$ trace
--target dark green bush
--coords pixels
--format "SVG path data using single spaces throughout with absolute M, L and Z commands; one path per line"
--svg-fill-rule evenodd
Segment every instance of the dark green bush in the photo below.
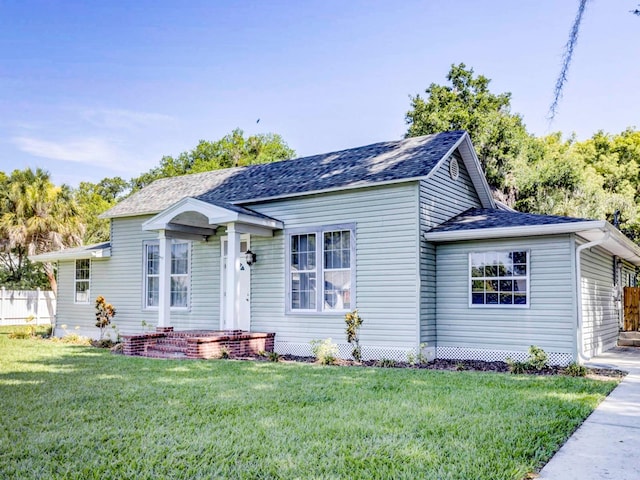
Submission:
M 398 366 L 398 362 L 392 359 L 384 358 L 382 358 L 376 362 L 376 366 L 383 368 L 394 368 Z
M 588 371 L 586 367 L 575 362 L 573 362 L 566 367 L 563 371 L 564 374 L 575 377 L 583 377 L 587 375 Z

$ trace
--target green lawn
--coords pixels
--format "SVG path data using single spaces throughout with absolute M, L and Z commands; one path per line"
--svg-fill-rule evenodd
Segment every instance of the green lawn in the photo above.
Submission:
M 0 478 L 138 479 L 283 478 L 353 478 L 522 479 L 526 473 L 538 469 L 617 383 L 580 378 L 522 376 L 486 373 L 344 367 L 222 360 L 208 361 L 169 361 L 125 357 L 89 347 L 74 346 L 40 340 L 12 340 L 0 333 Z

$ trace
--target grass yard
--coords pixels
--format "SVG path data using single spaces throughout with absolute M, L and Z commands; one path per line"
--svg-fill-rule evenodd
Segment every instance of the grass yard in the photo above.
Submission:
M 11 340 L 0 333 L 0 478 L 7 479 L 185 479 L 236 478 L 256 479 L 331 478 L 519 479 L 541 467 L 591 411 L 618 384 L 616 380 L 603 381 L 564 377 L 539 377 L 489 373 L 343 367 L 224 360 L 206 361 L 166 361 L 113 355 L 107 351 L 40 340 Z

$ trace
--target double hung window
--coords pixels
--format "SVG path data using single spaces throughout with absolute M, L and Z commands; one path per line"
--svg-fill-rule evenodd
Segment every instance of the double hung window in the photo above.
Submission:
M 90 283 L 91 261 L 90 259 L 79 259 L 75 261 L 74 302 L 78 304 L 84 304 L 89 303 L 90 293 Z
M 529 303 L 529 252 L 524 250 L 516 251 L 501 251 L 469 253 L 470 283 L 470 306 L 528 307 Z
M 354 308 L 355 250 L 355 225 L 338 225 L 294 231 L 287 234 L 288 290 L 288 300 L 287 311 L 294 312 L 346 311 Z
M 189 308 L 190 270 L 190 242 L 173 240 L 171 246 L 171 259 L 170 304 L 172 308 Z M 144 278 L 145 282 L 144 295 L 144 304 L 145 308 L 157 308 L 159 303 L 159 291 L 160 283 L 159 270 L 160 266 L 159 245 L 157 242 L 146 242 L 144 248 Z

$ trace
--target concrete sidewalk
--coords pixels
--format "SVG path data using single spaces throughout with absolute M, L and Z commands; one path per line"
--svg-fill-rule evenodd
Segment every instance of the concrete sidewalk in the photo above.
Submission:
M 592 480 L 601 479 L 624 480 L 640 480 L 640 347 L 618 347 L 592 359 L 587 365 L 593 367 L 611 367 L 630 372 L 619 386 L 606 398 L 569 439 L 542 470 L 539 478 L 553 480 Z

